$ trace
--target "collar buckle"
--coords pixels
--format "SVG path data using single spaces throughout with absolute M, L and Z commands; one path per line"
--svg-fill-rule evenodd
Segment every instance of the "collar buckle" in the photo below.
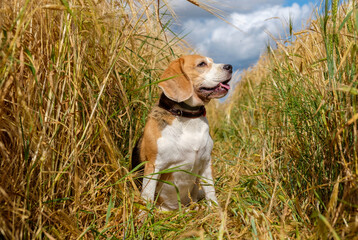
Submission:
M 177 116 L 182 116 L 183 114 L 182 110 L 178 109 L 176 111 Z

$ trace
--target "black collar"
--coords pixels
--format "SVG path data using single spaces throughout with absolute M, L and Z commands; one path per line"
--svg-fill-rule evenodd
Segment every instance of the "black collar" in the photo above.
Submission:
M 185 117 L 188 118 L 197 118 L 202 116 L 206 116 L 206 110 L 204 106 L 199 106 L 193 107 L 183 102 L 178 103 L 172 100 L 167 97 L 162 93 L 159 101 L 159 105 L 158 106 L 170 112 L 172 115 Z

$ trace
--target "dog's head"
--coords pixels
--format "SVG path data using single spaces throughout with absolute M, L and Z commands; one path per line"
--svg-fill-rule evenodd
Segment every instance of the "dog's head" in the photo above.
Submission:
M 215 64 L 211 58 L 198 55 L 187 55 L 173 61 L 164 72 L 161 77 L 163 81 L 159 83 L 159 87 L 163 90 L 164 94 L 170 99 L 177 102 L 185 102 L 190 105 L 195 106 L 202 105 L 210 101 L 210 99 L 223 97 L 227 94 L 230 87 L 227 83 L 231 80 L 232 74 L 232 66 L 229 64 Z

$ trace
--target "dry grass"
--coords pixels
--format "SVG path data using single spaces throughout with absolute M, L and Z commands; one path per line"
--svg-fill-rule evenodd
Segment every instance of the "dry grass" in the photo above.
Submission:
M 125 235 L 123 223 L 132 217 L 134 199 L 138 199 L 138 192 L 134 191 L 127 173 L 128 157 L 135 141 L 139 136 L 148 108 L 156 99 L 156 90 L 153 86 L 163 67 L 180 52 L 178 38 L 174 37 L 167 42 L 157 16 L 150 10 L 153 6 L 151 1 L 110 1 L 9 1 L 1 1 L 0 97 L 0 154 L 1 158 L 0 177 L 0 234 L 10 239 L 29 238 L 59 238 L 106 235 L 107 229 L 111 229 L 111 234 L 118 236 Z M 109 221 L 109 215 L 115 216 L 114 221 Z
M 260 189 L 255 196 L 260 199 L 259 203 L 263 220 L 254 220 L 264 234 L 268 234 L 270 227 L 266 227 L 266 222 L 270 222 L 269 226 L 276 226 L 281 229 L 272 236 L 323 239 L 354 239 L 358 230 L 358 165 L 357 150 L 358 146 L 357 123 L 357 44 L 357 9 L 352 10 L 353 0 L 337 9 L 337 2 L 333 1 L 331 9 L 329 5 L 316 20 L 311 21 L 309 29 L 293 34 L 294 42 L 277 42 L 278 50 L 270 50 L 255 66 L 242 74 L 242 79 L 228 104 L 217 113 L 215 127 L 225 131 L 217 131 L 217 137 L 235 150 L 238 161 L 248 161 L 253 164 L 245 175 L 253 176 L 254 187 Z M 254 166 L 258 168 L 255 173 Z
M 140 135 L 148 110 L 157 99 L 156 81 L 167 63 L 185 50 L 179 37 L 171 35 L 167 24 L 159 14 L 157 1 L 106 1 L 4 0 L 0 5 L 0 236 L 6 239 L 98 239 L 105 238 L 126 239 L 351 239 L 357 230 L 357 142 L 357 79 L 356 10 L 348 17 L 350 10 L 342 7 L 333 18 L 328 9 L 318 21 L 313 21 L 309 30 L 296 34 L 297 40 L 288 47 L 279 44 L 279 48 L 261 59 L 257 65 L 243 74 L 241 82 L 227 107 L 213 103 L 208 112 L 213 137 L 216 142 L 213 157 L 217 191 L 221 209 L 207 207 L 205 203 L 195 204 L 180 211 L 161 213 L 142 203 L 132 175 L 127 169 L 132 147 Z M 139 208 L 149 210 L 147 219 L 141 222 L 137 218 Z M 188 1 L 200 5 L 199 1 Z

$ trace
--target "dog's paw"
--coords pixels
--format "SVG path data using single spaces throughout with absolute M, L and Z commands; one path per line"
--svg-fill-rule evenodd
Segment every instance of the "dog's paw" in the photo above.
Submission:
M 142 223 L 147 219 L 148 215 L 148 211 L 140 209 L 138 213 L 137 219 Z
M 219 207 L 219 204 L 216 198 L 214 199 L 207 199 L 207 205 L 210 207 Z

